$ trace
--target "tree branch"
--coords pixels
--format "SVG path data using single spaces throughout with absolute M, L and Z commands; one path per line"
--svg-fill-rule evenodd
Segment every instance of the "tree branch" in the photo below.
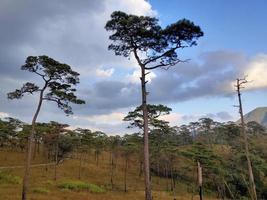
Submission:
M 145 64 L 143 65 L 146 65 L 159 59 L 163 57 L 176 50 L 178 48 L 172 48 L 162 54 L 151 59 L 149 59 L 143 63 Z
M 191 59 L 182 60 L 178 59 L 176 61 L 170 64 L 166 64 L 162 62 L 159 64 L 152 67 L 145 67 L 146 70 L 150 70 L 155 69 L 161 67 L 166 67 L 168 68 L 163 68 L 167 70 L 170 68 L 170 67 L 182 62 L 182 63 L 187 62 Z

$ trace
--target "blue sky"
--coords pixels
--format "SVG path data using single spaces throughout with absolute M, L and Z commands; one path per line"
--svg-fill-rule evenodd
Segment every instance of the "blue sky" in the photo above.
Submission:
M 248 57 L 267 52 L 266 38 L 267 32 L 266 19 L 267 21 L 267 11 L 266 13 L 267 4 L 266 0 L 248 1 L 237 0 L 233 1 L 228 0 L 224 1 L 218 1 L 205 0 L 201 1 L 193 0 L 172 0 L 166 1 L 154 0 L 150 0 L 151 5 L 158 13 L 158 15 L 163 26 L 165 26 L 181 18 L 187 18 L 200 25 L 205 35 L 200 41 L 198 47 L 190 49 L 186 52 L 186 56 L 197 59 L 202 52 L 222 50 L 238 52 L 248 56 Z M 236 109 L 232 107 L 236 102 L 236 98 L 202 98 L 181 103 L 174 105 L 175 110 L 179 110 L 184 113 L 191 113 L 195 112 L 202 113 L 211 113 L 215 111 L 224 110 L 230 112 L 234 112 Z M 244 106 L 245 110 L 249 111 L 259 106 L 267 106 L 266 91 L 262 91 L 244 92 L 243 97 Z M 235 113 L 232 113 L 235 119 L 239 116 Z
M 131 14 L 156 16 L 163 27 L 180 19 L 187 18 L 201 27 L 204 32 L 204 37 L 200 38 L 197 46 L 179 51 L 180 57 L 185 59 L 190 58 L 188 63 L 178 64 L 167 71 L 159 69 L 153 71 L 149 79 L 148 89 L 150 93 L 148 97 L 149 102 L 156 104 L 161 103 L 167 105 L 173 109 L 172 113 L 164 119 L 171 121 L 171 125 L 177 125 L 197 120 L 201 117 L 210 117 L 217 121 L 238 120 L 238 110 L 232 106 L 237 104 L 236 94 L 233 87 L 235 79 L 247 75 L 249 80 L 253 80 L 242 93 L 245 113 L 259 106 L 267 106 L 266 94 L 267 90 L 267 28 L 266 24 L 267 18 L 267 2 L 263 0 L 248 1 L 234 0 L 176 0 L 161 1 L 157 0 L 78 0 L 74 1 L 70 0 L 29 0 L 25 1 L 9 0 L 0 0 L 0 24 L 1 28 L 0 37 L 0 118 L 9 116 L 19 118 L 26 122 L 30 122 L 37 103 L 37 96 L 28 96 L 18 101 L 10 101 L 6 99 L 6 93 L 18 88 L 26 81 L 39 81 L 32 75 L 19 69 L 28 55 L 47 55 L 57 60 L 68 64 L 81 74 L 77 95 L 85 100 L 87 105 L 73 106 L 74 115 L 68 118 L 52 103 L 45 103 L 37 120 L 47 122 L 51 120 L 70 124 L 72 128 L 80 127 L 95 130 L 101 130 L 110 134 L 120 134 L 132 131 L 126 129 L 127 124 L 121 120 L 128 112 L 140 104 L 140 70 L 135 60 L 117 56 L 106 48 L 111 43 L 108 39 L 109 33 L 104 28 L 106 21 L 110 19 L 110 14 L 117 9 Z
M 250 1 L 246 0 L 226 0 L 222 1 L 218 0 L 213 1 L 211 0 L 204 0 L 200 1 L 196 0 L 170 0 L 168 1 L 152 0 L 150 2 L 153 8 L 158 11 L 160 19 L 163 25 L 166 25 L 182 18 L 187 18 L 193 21 L 197 24 L 199 24 L 205 33 L 205 37 L 203 39 L 202 44 L 206 51 L 210 51 L 220 49 L 228 49 L 234 51 L 240 51 L 245 53 L 251 55 L 261 52 L 267 52 L 267 47 L 264 40 L 267 33 L 266 21 L 267 17 L 266 6 L 267 8 L 267 2 L 263 0 Z

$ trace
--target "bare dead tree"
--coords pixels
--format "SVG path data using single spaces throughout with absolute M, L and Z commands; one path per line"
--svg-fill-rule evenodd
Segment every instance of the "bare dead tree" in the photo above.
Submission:
M 243 111 L 242 105 L 241 94 L 240 90 L 245 87 L 243 85 L 247 83 L 248 83 L 245 76 L 245 78 L 239 79 L 238 77 L 237 81 L 236 79 L 237 83 L 235 86 L 237 88 L 236 92 L 237 90 L 239 105 L 239 110 L 241 121 L 241 134 L 242 134 L 244 138 L 245 152 L 246 157 L 248 166 L 249 180 L 250 185 L 249 190 L 250 190 L 249 192 L 252 200 L 257 200 L 256 186 L 255 185 L 251 162 L 249 152 L 248 139 L 247 134 L 245 129 L 245 125 Z

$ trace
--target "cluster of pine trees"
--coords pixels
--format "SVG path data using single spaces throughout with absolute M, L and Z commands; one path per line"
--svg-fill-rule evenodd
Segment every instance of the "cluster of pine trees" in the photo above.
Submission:
M 149 123 L 150 167 L 153 187 L 153 177 L 163 177 L 167 178 L 166 185 L 166 190 L 170 191 L 174 191 L 178 182 L 188 184 L 194 193 L 197 177 L 197 166 L 200 162 L 202 169 L 203 189 L 204 193 L 215 192 L 221 198 L 239 199 L 243 197 L 249 196 L 249 190 L 247 170 L 245 169 L 246 161 L 240 126 L 233 122 L 220 123 L 208 118 L 202 118 L 195 122 L 192 122 L 186 125 L 171 127 L 168 122 L 161 119 L 160 116 L 169 114 L 171 109 L 162 105 L 148 105 Z M 138 173 L 140 177 L 143 176 L 143 145 L 141 108 L 137 107 L 135 110 L 128 113 L 124 120 L 129 122 L 129 127 L 140 127 L 140 132 L 129 135 L 119 136 L 121 135 L 109 136 L 103 132 L 80 128 L 73 130 L 68 129 L 68 125 L 56 122 L 42 123 L 36 123 L 36 133 L 34 137 L 33 160 L 36 155 L 45 155 L 48 161 L 55 163 L 55 179 L 57 179 L 57 166 L 66 159 L 80 159 L 80 164 L 77 168 L 80 179 L 82 175 L 82 162 L 88 154 L 93 155 L 97 165 L 101 161 L 99 158 L 101 154 L 108 154 L 110 166 L 110 185 L 113 190 L 116 184 L 115 179 L 115 170 L 118 158 L 124 161 L 124 190 L 127 191 L 127 170 L 134 162 L 138 167 Z M 258 196 L 264 199 L 267 198 L 266 182 L 267 168 L 267 152 L 264 144 L 260 145 L 257 141 L 263 141 L 267 140 L 266 129 L 256 122 L 251 122 L 245 125 L 249 138 L 249 142 L 251 149 L 251 158 L 253 165 L 253 169 Z M 27 139 L 31 129 L 31 125 L 24 123 L 17 119 L 10 118 L 0 119 L 0 144 L 1 148 L 19 151 L 26 151 Z

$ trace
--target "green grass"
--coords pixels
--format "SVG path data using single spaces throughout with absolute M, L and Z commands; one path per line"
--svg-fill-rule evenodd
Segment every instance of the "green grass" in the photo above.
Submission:
M 93 184 L 80 181 L 66 181 L 61 183 L 57 186 L 61 189 L 66 190 L 72 190 L 76 191 L 85 190 L 89 191 L 93 193 L 104 193 L 105 191 L 104 189 L 98 186 Z
M 20 177 L 16 176 L 13 175 L 6 171 L 0 171 L 0 184 L 19 184 L 23 181 L 22 180 Z
M 58 166 L 58 180 L 54 182 L 54 166 L 42 167 L 33 167 L 31 170 L 31 175 L 29 185 L 29 190 L 28 198 L 34 200 L 63 200 L 83 200 L 87 199 L 100 200 L 144 200 L 144 184 L 143 177 L 139 177 L 139 167 L 138 163 L 134 162 L 137 159 L 132 159 L 131 164 L 128 170 L 127 181 L 127 192 L 123 192 L 124 186 L 124 175 L 123 171 L 124 167 L 124 159 L 118 157 L 116 167 L 114 173 L 114 185 L 113 190 L 109 190 L 108 188 L 110 181 L 110 154 L 103 152 L 102 153 L 97 166 L 94 155 L 95 154 L 86 154 L 85 160 L 83 161 L 81 174 L 82 180 L 78 182 L 78 172 L 79 160 L 75 159 L 68 159 Z M 167 179 L 153 176 L 153 196 L 155 200 L 172 200 L 174 199 L 173 195 L 166 191 L 166 187 Z M 24 164 L 25 152 L 7 151 L 0 151 L 0 161 L 1 165 L 11 166 L 22 165 Z M 21 184 L 0 184 L 0 200 L 17 200 L 21 198 Z M 182 182 L 176 184 L 175 198 L 181 200 L 187 200 L 192 198 L 192 194 L 187 191 L 188 186 Z M 12 176 L 23 177 L 24 173 L 24 169 L 22 168 L 5 170 L 5 174 L 12 174 Z M 48 162 L 41 152 L 32 163 L 44 163 Z M 43 188 L 49 190 L 49 194 L 42 193 Z M 215 198 L 211 198 L 205 197 L 205 200 L 215 200 Z M 179 167 L 183 162 L 185 160 L 179 160 Z M 199 199 L 196 193 L 194 200 Z M 182 166 L 187 166 L 186 163 Z
M 34 194 L 35 193 L 45 194 L 49 193 L 49 190 L 43 187 L 38 187 L 36 188 L 35 188 L 32 190 Z

